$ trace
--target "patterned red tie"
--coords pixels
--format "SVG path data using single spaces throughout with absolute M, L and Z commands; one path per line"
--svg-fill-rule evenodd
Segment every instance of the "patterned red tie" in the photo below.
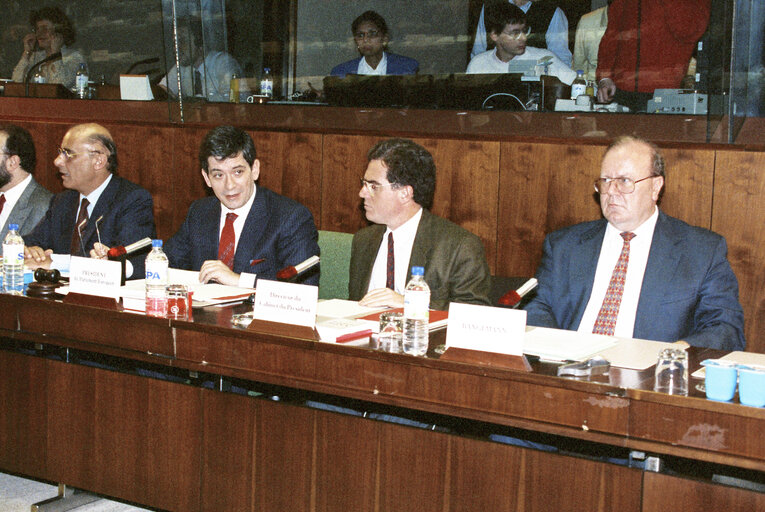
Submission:
M 395 290 L 395 269 L 394 246 L 393 235 L 390 231 L 388 238 L 388 244 L 386 282 L 386 288 L 393 290 Z
M 630 232 L 625 232 L 620 234 L 624 240 L 622 251 L 614 268 L 609 285 L 600 310 L 593 328 L 593 333 L 609 335 L 613 335 L 623 294 L 627 268 L 629 261 L 630 242 L 636 235 Z
M 0 194 L 0 214 L 2 213 L 6 200 L 4 194 Z
M 221 234 L 219 244 L 218 259 L 228 266 L 232 271 L 233 269 L 235 250 L 235 235 L 233 223 L 239 215 L 233 213 L 228 213 L 226 216 L 226 220 Z
M 90 202 L 84 197 L 81 202 L 77 219 L 74 228 L 71 241 L 70 250 L 70 254 L 75 256 L 79 255 L 86 256 L 82 251 L 85 251 L 81 246 L 80 232 L 85 229 L 89 217 L 88 215 L 87 208 Z

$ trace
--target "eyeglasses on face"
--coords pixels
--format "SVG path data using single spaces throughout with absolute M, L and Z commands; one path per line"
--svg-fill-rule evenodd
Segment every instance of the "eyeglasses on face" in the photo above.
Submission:
M 73 159 L 79 155 L 84 153 L 93 154 L 103 154 L 103 152 L 96 150 L 87 150 L 83 152 L 75 152 L 69 149 L 61 147 L 58 147 L 57 150 L 59 155 L 64 157 L 68 161 Z
M 370 30 L 366 32 L 361 31 L 354 33 L 354 39 L 359 40 L 369 39 L 369 40 L 381 38 L 382 34 L 379 30 Z
M 392 183 L 382 184 L 375 181 L 371 181 L 361 178 L 360 180 L 361 186 L 365 188 L 370 194 L 374 194 L 385 187 L 394 187 L 398 185 L 396 183 Z
M 503 34 L 514 40 L 518 40 L 522 37 L 528 37 L 531 32 L 531 27 L 527 27 L 524 29 L 519 29 L 513 30 L 509 32 L 504 32 L 500 33 Z
M 595 180 L 594 187 L 597 192 L 601 194 L 605 194 L 608 193 L 611 183 L 614 183 L 618 192 L 624 194 L 629 194 L 634 192 L 636 184 L 647 179 L 658 177 L 656 176 L 649 176 L 638 180 L 634 180 L 628 177 L 606 178 L 602 177 Z

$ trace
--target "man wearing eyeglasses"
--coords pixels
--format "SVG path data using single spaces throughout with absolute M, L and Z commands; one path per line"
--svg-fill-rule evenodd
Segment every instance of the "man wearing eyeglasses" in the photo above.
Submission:
M 48 207 L 52 194 L 34 180 L 33 174 L 36 164 L 36 154 L 34 145 L 31 135 L 23 128 L 13 125 L 0 126 L 0 240 L 4 240 L 10 223 L 19 224 L 19 232 L 22 236 L 29 233 L 43 217 Z
M 657 205 L 665 179 L 664 160 L 656 147 L 640 139 L 624 137 L 613 142 L 604 155 L 600 175 L 595 183 L 604 219 L 579 224 L 552 233 L 545 238 L 543 258 L 537 271 L 538 294 L 526 307 L 529 324 L 584 332 L 671 342 L 682 340 L 692 345 L 729 350 L 744 350 L 743 311 L 738 300 L 738 283 L 727 259 L 727 248 L 724 238 L 710 231 L 689 225 L 660 211 Z
M 576 73 L 549 50 L 527 46 L 527 39 L 532 31 L 526 22 L 526 16 L 521 9 L 510 3 L 503 2 L 486 9 L 486 25 L 490 39 L 494 42 L 495 48 L 474 56 L 468 65 L 466 73 L 472 74 L 487 73 L 509 73 L 511 61 L 529 61 L 538 66 L 544 66 L 544 74 L 555 76 L 565 84 L 570 85 L 576 77 Z
M 97 241 L 109 246 L 130 244 L 144 238 L 156 236 L 153 215 L 153 202 L 149 192 L 135 184 L 116 175 L 117 167 L 117 149 L 111 134 L 102 126 L 93 123 L 77 125 L 68 130 L 63 139 L 54 163 L 67 190 L 54 197 L 44 217 L 31 233 L 24 237 L 26 266 L 50 268 L 67 268 L 70 255 L 87 257 Z M 139 254 L 128 260 L 127 277 L 143 277 L 145 254 Z
M 349 279 L 349 299 L 360 301 L 361 305 L 402 307 L 404 290 L 411 275 L 411 266 L 424 266 L 426 279 L 431 291 L 431 308 L 446 310 L 450 302 L 459 302 L 489 305 L 490 275 L 480 238 L 459 226 L 432 214 L 429 210 L 433 202 L 436 173 L 432 155 L 424 148 L 408 139 L 392 139 L 378 142 L 368 153 L 368 164 L 358 196 L 362 197 L 366 219 L 375 224 L 358 231 L 353 237 Z

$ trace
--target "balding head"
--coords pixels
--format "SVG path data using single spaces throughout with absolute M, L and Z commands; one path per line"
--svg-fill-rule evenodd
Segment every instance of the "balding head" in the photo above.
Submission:
M 87 123 L 73 126 L 67 133 L 65 137 L 71 137 L 75 140 L 86 141 L 93 144 L 102 146 L 105 156 L 107 157 L 106 168 L 111 173 L 116 174 L 118 165 L 117 156 L 117 149 L 111 134 L 106 128 L 99 124 L 95 123 Z
M 77 191 L 84 195 L 88 195 L 102 184 L 117 167 L 117 160 L 116 147 L 109 131 L 101 125 L 91 123 L 73 126 L 65 135 L 61 144 L 61 150 L 54 162 L 61 175 L 64 187 Z

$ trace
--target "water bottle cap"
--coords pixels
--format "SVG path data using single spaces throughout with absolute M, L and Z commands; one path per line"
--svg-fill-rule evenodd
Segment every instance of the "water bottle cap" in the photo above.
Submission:
M 163 241 L 160 239 L 154 239 L 156 240 L 152 240 L 152 247 L 155 248 L 161 248 L 163 245 Z
M 424 274 L 424 267 L 420 266 L 413 266 L 411 272 L 412 276 L 423 276 Z
M 264 69 L 264 73 L 270 73 L 271 69 L 269 67 L 265 67 Z
M 10 224 L 9 225 L 9 230 L 12 231 L 18 231 L 19 227 L 18 224 L 12 223 Z

